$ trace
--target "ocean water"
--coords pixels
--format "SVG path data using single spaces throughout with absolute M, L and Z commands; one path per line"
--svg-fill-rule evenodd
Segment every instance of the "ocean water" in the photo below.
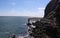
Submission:
M 28 17 L 16 16 L 0 16 L 0 38 L 9 38 L 12 34 L 21 35 L 26 35 L 27 33 L 27 25 L 26 24 L 28 20 Z

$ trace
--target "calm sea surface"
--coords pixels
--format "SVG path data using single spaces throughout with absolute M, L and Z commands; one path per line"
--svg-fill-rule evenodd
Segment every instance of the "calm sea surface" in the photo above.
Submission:
M 14 16 L 0 16 L 0 38 L 9 38 L 11 34 L 12 36 L 13 32 L 14 34 L 19 35 L 17 34 L 23 35 L 27 34 L 27 27 L 26 22 L 27 24 L 28 17 L 24 17 Z

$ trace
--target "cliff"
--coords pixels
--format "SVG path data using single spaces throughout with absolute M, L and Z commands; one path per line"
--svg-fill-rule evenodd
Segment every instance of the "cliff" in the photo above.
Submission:
M 34 23 L 30 23 L 28 22 L 28 24 L 27 24 L 30 29 L 28 30 L 30 36 L 34 37 L 34 38 L 60 38 L 60 30 L 59 30 L 60 27 L 59 26 L 59 23 L 60 23 L 59 18 L 56 20 L 56 16 L 59 17 L 60 16 L 60 13 L 59 12 L 60 12 L 59 9 L 60 9 L 59 5 L 60 6 L 60 4 L 58 0 L 52 0 L 48 3 L 48 5 L 46 6 L 46 9 L 45 9 L 45 16 L 44 16 L 45 17 L 39 20 L 38 20 L 35 22 Z M 30 26 L 34 26 L 34 28 Z M 57 13 L 57 15 L 56 14 Z M 30 19 L 30 18 L 29 18 Z M 59 22 L 58 21 L 59 21 Z

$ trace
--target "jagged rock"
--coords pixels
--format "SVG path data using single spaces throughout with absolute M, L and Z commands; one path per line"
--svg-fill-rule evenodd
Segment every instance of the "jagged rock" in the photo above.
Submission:
M 45 12 L 45 14 L 44 18 L 40 19 L 40 21 L 37 20 L 35 23 L 32 23 L 33 26 L 37 26 L 34 28 L 33 27 L 31 31 L 33 32 L 29 34 L 31 35 L 29 36 L 33 36 L 35 38 L 60 38 L 60 17 L 59 19 L 60 15 L 60 4 L 59 0 L 51 0 L 46 7 Z M 56 19 L 56 12 L 57 14 L 57 22 Z

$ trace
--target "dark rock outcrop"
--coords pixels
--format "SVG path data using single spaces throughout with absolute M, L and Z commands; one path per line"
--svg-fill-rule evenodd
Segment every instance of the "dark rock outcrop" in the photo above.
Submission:
M 32 26 L 30 36 L 33 36 L 35 38 L 60 38 L 60 17 L 59 19 L 60 15 L 60 4 L 59 0 L 51 0 L 46 7 L 45 11 L 45 15 L 44 18 L 42 18 L 39 22 L 38 20 L 34 23 L 32 23 L 30 24 L 36 27 L 34 29 Z M 57 17 L 56 18 L 56 16 L 57 16 Z M 56 21 L 56 19 L 57 19 L 57 20 Z
M 46 17 L 51 11 L 55 9 L 58 4 L 57 2 L 59 2 L 57 0 L 53 0 L 49 2 L 45 9 L 45 16 L 43 17 Z

